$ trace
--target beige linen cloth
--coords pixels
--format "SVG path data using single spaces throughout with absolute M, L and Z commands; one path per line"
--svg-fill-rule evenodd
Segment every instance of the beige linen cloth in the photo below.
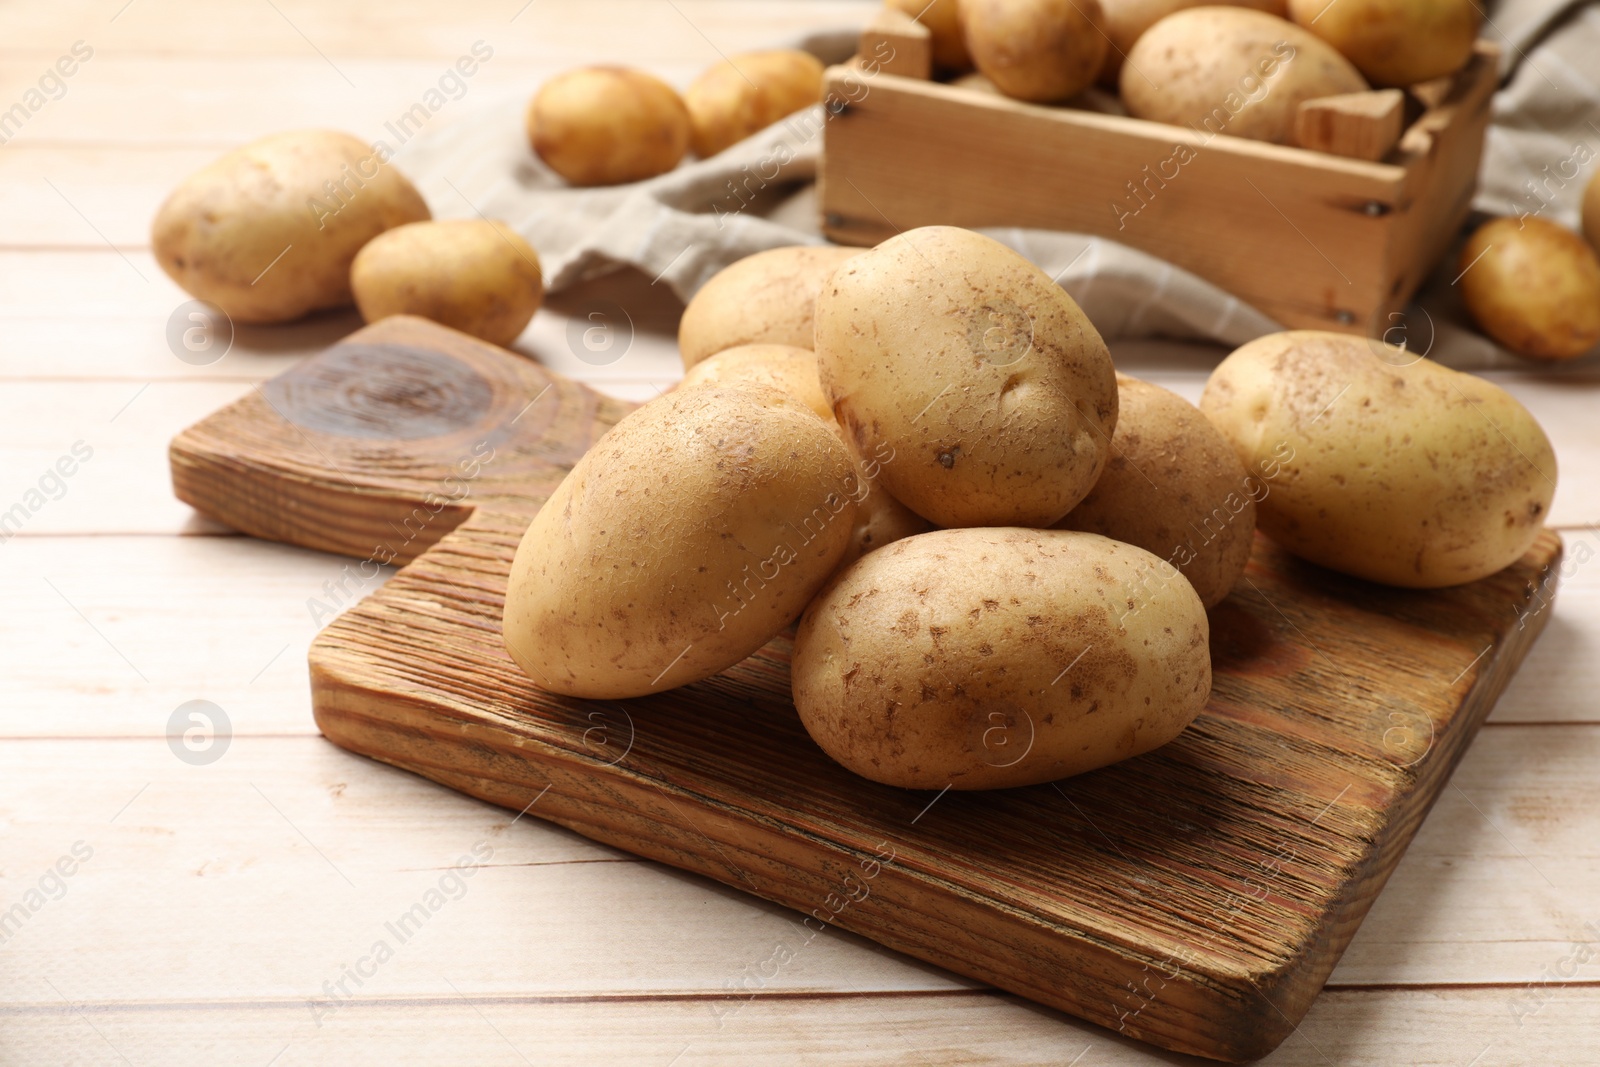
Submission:
M 482 216 L 506 220 L 539 251 L 551 292 L 629 265 L 688 299 L 716 272 L 739 258 L 765 249 L 800 243 L 821 243 L 812 185 L 821 149 L 821 106 L 773 126 L 707 161 L 694 160 L 645 183 L 595 189 L 569 188 L 530 152 L 522 126 L 527 92 L 489 102 L 446 124 L 427 128 L 399 149 L 396 158 L 440 218 Z M 1487 10 L 1483 34 L 1501 45 L 1505 56 L 1502 86 L 1495 98 L 1476 207 L 1495 214 L 1537 213 L 1575 227 L 1582 187 L 1600 162 L 1600 5 L 1549 0 L 1505 0 Z M 1107 339 L 1161 336 L 1234 346 L 1279 328 L 1270 318 L 1193 274 L 1106 238 L 1039 230 L 993 229 L 985 231 L 1035 262 L 1070 292 Z M 1393 338 L 1456 366 L 1484 367 L 1517 363 L 1465 325 L 1450 282 L 1456 271 L 1445 263 Z M 795 42 L 830 63 L 853 53 L 855 32 L 839 32 Z M 769 179 L 763 192 L 741 210 L 730 190 L 752 170 Z

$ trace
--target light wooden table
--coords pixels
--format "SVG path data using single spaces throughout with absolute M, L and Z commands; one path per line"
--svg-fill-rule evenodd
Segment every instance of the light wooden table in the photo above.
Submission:
M 310 715 L 304 654 L 315 629 L 308 606 L 345 561 L 230 534 L 171 499 L 163 450 L 170 435 L 355 326 L 348 314 L 277 330 L 243 329 L 224 360 L 200 367 L 176 359 L 164 338 L 169 315 L 184 299 L 148 254 L 147 221 L 170 186 L 221 150 L 277 129 L 317 124 L 373 137 L 479 38 L 496 50 L 460 103 L 532 87 L 559 67 L 597 59 L 645 65 L 680 83 L 725 52 L 865 20 L 864 3 L 652 1 L 491 0 L 331 4 L 299 0 L 36 0 L 0 6 L 0 108 L 9 107 L 79 40 L 94 53 L 0 150 L 0 506 L 28 505 L 22 532 L 0 543 L 4 696 L 0 700 L 0 1064 L 88 1064 L 949 1063 L 1187 1063 L 830 930 L 745 1001 L 726 1000 L 797 926 L 785 910 L 477 802 L 334 748 L 318 736 Z M 1600 707 L 1600 563 L 1572 567 L 1546 634 L 1480 736 L 1303 1026 L 1270 1061 L 1275 1064 L 1571 1064 L 1600 1062 Z M 1599 372 L 1592 364 L 1555 375 L 1528 369 L 1489 372 L 1534 408 L 1556 440 L 1565 479 L 1554 517 L 1570 544 L 1596 544 Z M 541 312 L 522 350 L 628 397 L 647 397 L 674 377 L 673 308 L 636 304 L 642 330 L 627 358 L 599 373 L 568 353 L 560 311 Z M 1195 397 L 1218 353 L 1151 344 L 1117 346 L 1120 364 Z M 166 738 L 170 718 L 188 700 L 212 701 L 230 722 L 205 764 L 179 758 Z M 430 920 L 401 944 L 384 925 L 422 900 Z M 445 869 L 473 851 L 487 862 L 469 882 Z M 58 482 L 46 473 L 76 447 L 91 454 Z

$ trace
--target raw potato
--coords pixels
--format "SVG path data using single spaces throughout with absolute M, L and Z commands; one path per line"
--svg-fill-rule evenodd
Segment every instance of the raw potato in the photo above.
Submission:
M 929 31 L 932 57 L 935 67 L 947 73 L 962 73 L 972 69 L 973 65 L 961 25 L 958 0 L 887 0 L 887 6 L 918 20 Z
M 902 234 L 851 260 L 836 271 L 816 303 L 816 347 L 823 388 L 857 456 L 880 459 L 882 481 L 893 497 L 939 526 L 1050 526 L 1088 494 L 1104 467 L 1117 417 L 1117 387 L 1107 347 L 1080 308 L 1036 266 L 991 238 L 953 227 L 926 227 Z
M 849 545 L 838 566 L 842 569 L 867 554 L 908 537 L 934 530 L 933 525 L 895 499 L 874 477 L 864 481 L 868 492 L 857 500 L 857 519 L 852 529 Z
M 688 87 L 683 97 L 690 119 L 690 146 L 700 158 L 708 158 L 794 112 L 821 100 L 824 65 L 809 53 L 800 50 L 784 49 L 737 54 L 707 70 Z
M 827 246 L 791 246 L 772 249 L 740 259 L 713 276 L 691 299 L 680 320 L 678 342 L 685 369 L 716 353 L 732 347 L 761 343 L 813 348 L 814 304 L 823 284 L 839 265 L 861 253 L 862 249 Z
M 590 67 L 568 71 L 544 83 L 532 99 L 526 115 L 526 130 L 532 149 L 547 165 L 570 184 L 581 186 L 609 185 L 644 180 L 670 171 L 681 161 L 688 147 L 690 128 L 688 110 L 674 88 L 644 72 L 618 67 Z
M 967 46 L 978 69 L 1006 96 L 1046 104 L 1066 100 L 1092 85 L 1104 62 L 1110 45 L 1101 25 L 1102 15 L 1098 0 L 960 0 L 959 9 Z
M 1291 145 L 1299 103 L 1309 99 L 1368 90 L 1368 84 L 1353 65 L 1323 40 L 1286 20 L 1258 11 L 1229 7 L 1199 7 L 1177 12 L 1161 20 L 1138 38 L 1120 75 L 1121 92 L 1130 114 L 1138 118 L 1192 128 L 1211 135 L 1225 134 Z
M 686 372 L 679 388 L 691 388 L 704 385 L 736 385 L 740 383 L 756 383 L 780 390 L 799 400 L 830 424 L 834 421 L 830 406 L 820 387 L 815 354 L 809 349 L 785 345 L 758 344 L 741 346 L 722 351 L 698 363 Z
M 1287 0 L 1237 0 L 1219 5 L 1211 0 L 1100 0 L 1104 28 L 1111 42 L 1098 80 L 1115 89 L 1125 57 L 1142 34 L 1161 19 L 1175 12 L 1198 6 L 1233 6 L 1251 8 L 1281 17 L 1288 17 Z
M 474 219 L 410 223 L 388 231 L 368 243 L 357 255 L 351 268 L 351 283 L 358 308 L 367 323 L 395 314 L 419 315 L 498 345 L 509 345 L 521 334 L 544 299 L 542 276 L 536 251 L 504 222 Z
M 1243 468 L 1231 445 L 1193 404 L 1164 388 L 1118 374 L 1119 412 L 1108 465 L 1093 489 L 1056 527 L 1096 533 L 1143 548 L 1173 565 L 1187 578 L 1208 609 L 1225 599 L 1249 561 L 1256 525 L 1256 501 L 1270 494 L 1271 484 Z
M 1270 483 L 1270 493 L 1258 503 L 1258 524 L 1274 540 L 1303 558 L 1346 574 L 1407 588 L 1436 588 L 1468 582 L 1496 572 L 1521 557 L 1540 531 L 1555 491 L 1556 461 L 1550 443 L 1533 416 L 1505 391 L 1477 377 L 1443 367 L 1400 348 L 1344 334 L 1300 330 L 1266 336 L 1239 348 L 1216 367 L 1199 406 L 1232 444 L 1241 462 Z
M 1212 685 L 1208 619 L 1200 600 L 1184 578 L 1142 549 L 1088 533 L 997 528 L 937 531 L 899 541 L 844 570 L 806 611 L 797 633 L 792 662 L 793 699 L 807 731 L 830 756 L 859 775 L 891 785 L 922 789 L 987 789 L 1035 784 L 1077 774 L 1149 751 L 1174 739 L 1204 707 Z
M 678 390 L 648 403 L 621 420 L 582 458 L 535 517 L 517 549 L 507 593 L 503 631 L 507 649 L 535 684 L 549 691 L 580 697 L 619 698 L 654 693 L 709 677 L 747 657 L 795 619 L 834 570 L 849 543 L 860 485 L 847 449 L 821 419 L 796 400 L 765 386 Z
M 1472 54 L 1482 16 L 1475 0 L 1289 0 L 1289 13 L 1293 21 L 1319 36 L 1348 58 L 1375 87 L 1405 87 L 1452 73 L 1464 66 Z
M 731 386 L 746 382 L 769 386 L 794 397 L 818 414 L 843 440 L 843 431 L 835 420 L 829 404 L 820 387 L 815 354 L 808 349 L 779 345 L 749 345 L 726 350 L 697 363 L 683 378 L 680 389 L 711 385 Z M 877 481 L 883 463 L 873 458 L 860 460 L 858 473 L 862 490 L 857 496 L 857 512 L 848 547 L 838 566 L 842 568 L 868 552 L 908 536 L 933 529 L 930 524 L 892 497 Z
M 1471 315 L 1490 336 L 1518 354 L 1535 359 L 1564 360 L 1579 357 L 1600 343 L 1600 257 L 1583 239 L 1558 224 L 1534 215 L 1522 219 L 1502 218 L 1489 221 L 1476 230 L 1463 247 L 1457 266 L 1463 301 Z
M 289 322 L 315 310 L 344 306 L 351 303 L 350 266 L 357 253 L 368 241 L 390 228 L 430 217 L 429 209 L 413 186 L 388 162 L 389 154 L 340 131 L 304 130 L 271 135 L 229 152 L 184 180 L 160 207 L 152 226 L 152 251 L 165 272 L 189 294 L 215 304 L 237 323 Z

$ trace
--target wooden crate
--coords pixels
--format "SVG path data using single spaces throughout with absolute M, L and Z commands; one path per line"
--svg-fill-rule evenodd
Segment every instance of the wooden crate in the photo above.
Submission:
M 906 229 L 937 224 L 971 227 L 1028 227 L 1100 235 L 1148 252 L 1207 279 L 1289 327 L 1330 329 L 1381 336 L 1440 259 L 1469 212 L 1498 66 L 1498 49 L 1481 42 L 1468 65 L 1454 76 L 1412 90 L 1411 111 L 1418 112 L 1383 161 L 1373 162 L 1074 108 L 1042 106 L 898 73 L 909 66 L 881 62 L 922 27 L 874 27 L 864 36 L 861 56 L 826 73 L 830 105 L 818 191 L 825 234 L 841 243 L 870 246 Z

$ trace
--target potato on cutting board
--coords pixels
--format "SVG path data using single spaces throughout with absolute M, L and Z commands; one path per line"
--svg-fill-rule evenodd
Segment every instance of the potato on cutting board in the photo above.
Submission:
M 770 386 L 794 397 L 816 412 L 843 440 L 843 434 L 820 387 L 815 354 L 807 349 L 778 345 L 748 345 L 722 351 L 694 365 L 685 375 L 678 388 L 685 389 L 711 385 L 736 385 L 743 382 Z M 838 566 L 842 568 L 868 552 L 908 536 L 932 529 L 932 525 L 890 495 L 877 480 L 883 466 L 881 457 L 857 458 L 861 489 L 857 497 L 857 511 L 849 545 Z
M 1191 582 L 1207 609 L 1224 600 L 1250 559 L 1256 526 L 1256 501 L 1269 495 L 1272 485 L 1261 470 L 1245 471 L 1229 442 L 1196 407 L 1168 389 L 1118 374 L 1119 412 L 1107 467 L 1089 494 L 1054 527 L 1095 533 L 1143 548 L 1173 565 Z
M 358 251 L 374 237 L 396 226 L 430 218 L 429 208 L 408 180 L 388 160 L 388 152 L 341 132 L 304 129 L 271 135 L 232 151 L 183 180 L 162 205 L 152 224 L 152 251 L 165 272 L 192 296 L 215 303 L 237 323 L 288 322 L 316 310 L 348 305 L 352 299 L 349 268 Z
M 1031 262 L 987 236 L 949 226 L 910 230 L 845 263 L 833 274 L 816 303 L 816 350 L 824 389 L 856 455 L 882 457 L 881 480 L 892 495 L 929 521 L 941 526 L 1010 525 L 1049 526 L 1085 497 L 1103 471 L 1117 417 L 1117 389 L 1110 356 L 1099 334 L 1071 298 Z
M 791 676 L 795 704 L 809 734 L 830 756 L 860 775 L 886 784 L 919 789 L 987 789 L 1047 782 L 1147 752 L 1175 738 L 1205 706 L 1212 683 L 1207 613 L 1189 582 L 1160 559 L 1136 547 L 1084 532 L 972 527 L 915 535 L 865 557 L 839 575 L 806 611 L 796 637 Z
M 1491 575 L 1521 558 L 1543 528 L 1555 490 L 1556 463 L 1550 442 L 1533 416 L 1506 391 L 1480 378 L 1449 369 L 1380 341 L 1312 330 L 1272 334 L 1240 347 L 1215 368 L 1199 406 L 1225 436 L 1246 468 L 1278 470 L 1257 507 L 1259 527 L 1277 542 L 1304 559 L 1349 575 L 1400 587 L 1433 588 L 1456 585 Z
M 860 489 L 856 466 L 842 442 L 816 414 L 786 394 L 760 385 L 695 388 L 668 393 L 626 416 L 582 457 L 533 519 L 517 549 L 508 585 L 503 628 L 507 650 L 538 687 L 565 695 L 610 698 L 647 695 L 709 677 L 749 656 L 795 619 L 837 566 L 849 543 Z
M 751 344 L 776 344 L 813 348 L 815 302 L 824 282 L 840 264 L 860 254 L 862 249 L 831 246 L 786 246 L 757 253 L 734 262 L 713 276 L 690 300 L 679 323 L 678 342 L 685 369 L 724 349 Z

